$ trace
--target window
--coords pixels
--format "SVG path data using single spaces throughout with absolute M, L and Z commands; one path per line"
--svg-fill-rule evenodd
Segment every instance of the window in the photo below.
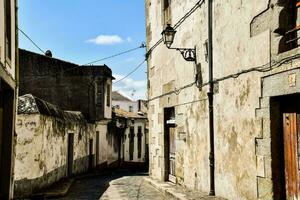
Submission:
M 102 93 L 103 95 L 102 89 L 102 85 L 98 83 L 96 86 L 96 104 L 98 107 L 102 107 L 102 97 L 103 99 Z
M 171 0 L 162 0 L 163 6 L 162 4 L 163 12 L 163 25 L 171 24 Z
M 129 112 L 133 112 L 133 106 L 129 106 Z
M 111 99 L 111 89 L 110 84 L 107 84 L 106 94 L 107 96 L 107 106 L 110 107 Z
M 138 136 L 137 134 L 138 138 L 138 158 L 141 158 L 142 146 L 142 127 L 140 126 L 138 126 L 138 134 L 137 132 Z
M 9 0 L 5 0 L 5 31 L 6 29 L 5 36 L 6 53 L 6 57 L 10 59 L 11 59 L 11 50 L 12 52 L 11 46 L 12 48 L 11 39 L 11 1 Z
M 120 109 L 120 105 L 115 105 L 116 110 L 117 109 Z
M 279 27 L 273 32 L 278 33 L 283 36 L 282 37 L 279 43 L 278 53 L 281 53 L 295 48 L 298 47 L 298 42 L 299 38 L 298 33 L 300 29 L 299 23 L 297 23 L 298 10 L 300 6 L 299 2 L 292 0 L 280 0 L 278 4 L 283 6 L 283 8 L 280 13 L 279 18 Z
M 134 131 L 134 127 L 130 127 L 129 140 L 129 148 L 130 160 L 133 160 L 134 150 L 134 138 L 135 136 Z

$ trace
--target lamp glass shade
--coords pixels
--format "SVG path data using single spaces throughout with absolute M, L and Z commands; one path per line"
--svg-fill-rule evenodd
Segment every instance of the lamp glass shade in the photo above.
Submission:
M 165 45 L 169 48 L 172 44 L 173 43 L 176 32 L 173 27 L 172 28 L 170 24 L 168 24 L 164 31 L 162 33 L 163 38 Z

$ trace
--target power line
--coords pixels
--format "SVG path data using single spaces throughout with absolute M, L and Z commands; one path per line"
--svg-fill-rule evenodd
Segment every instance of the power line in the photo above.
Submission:
M 38 50 L 39 48 L 39 52 L 40 50 L 44 55 L 45 53 L 45 51 L 44 51 L 30 38 L 24 31 L 19 28 L 17 29 L 32 43 Z
M 93 61 L 85 64 L 83 65 L 91 65 L 98 62 L 108 59 L 112 58 L 128 53 L 136 50 L 141 48 L 145 48 L 146 47 L 144 43 L 143 43 L 138 47 L 134 48 L 118 53 L 114 55 L 102 58 L 98 60 Z
M 33 78 L 29 80 L 25 81 L 22 81 L 22 83 L 30 82 L 35 80 L 40 79 L 47 78 L 48 75 L 56 75 L 62 73 L 68 72 L 84 66 L 89 65 L 87 64 L 84 65 L 79 65 L 75 67 L 64 70 L 56 73 L 50 74 L 51 73 L 47 74 L 46 74 L 40 77 Z M 106 57 L 103 58 L 96 61 L 90 62 L 91 63 L 100 62 L 98 61 L 106 60 L 110 58 L 113 58 L 118 56 L 121 55 L 125 54 L 140 48 L 145 48 L 145 45 L 142 43 L 140 46 L 132 49 L 126 50 L 122 52 Z
M 234 78 L 238 78 L 240 75 L 252 72 L 268 72 L 273 70 L 283 65 L 296 59 L 300 59 L 300 54 L 298 54 L 288 57 L 285 58 L 278 61 L 272 61 L 263 65 L 257 67 L 253 67 L 236 73 L 225 76 L 221 78 L 216 79 L 212 82 L 216 83 L 229 79 Z M 168 95 L 174 94 L 179 95 L 181 91 L 185 89 L 193 86 L 196 85 L 196 81 L 193 82 L 182 87 L 166 93 L 156 96 L 148 100 L 148 102 L 150 102 L 156 99 L 158 99 Z M 201 84 L 199 87 L 200 89 L 209 84 L 209 82 L 208 82 Z
M 120 82 L 128 77 L 141 67 L 146 61 L 145 58 L 140 64 L 125 76 L 122 78 L 113 83 L 114 84 L 116 84 Z
M 176 24 L 174 26 L 175 31 L 183 22 L 197 10 L 197 8 L 202 6 L 205 1 L 206 0 L 199 0 L 182 18 L 178 20 Z M 154 49 L 162 42 L 163 42 L 163 38 L 161 38 L 147 51 L 146 55 L 146 59 L 147 59 Z

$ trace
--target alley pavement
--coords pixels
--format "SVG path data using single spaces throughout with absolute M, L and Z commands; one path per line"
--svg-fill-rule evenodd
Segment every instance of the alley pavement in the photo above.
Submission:
M 100 175 L 90 176 L 77 180 L 73 183 L 66 196 L 61 198 L 53 198 L 51 199 L 64 200 L 164 200 L 169 199 L 164 196 L 161 192 L 157 190 L 152 186 L 144 179 L 148 175 L 145 173 L 132 173 L 124 171 L 125 172 L 118 172 L 113 174 L 105 175 Z

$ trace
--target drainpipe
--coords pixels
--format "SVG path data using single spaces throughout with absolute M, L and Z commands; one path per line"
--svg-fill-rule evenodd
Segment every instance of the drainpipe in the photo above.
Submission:
M 213 21 L 212 23 L 213 7 L 213 0 L 208 0 L 208 54 L 209 74 L 209 90 L 207 94 L 208 95 L 209 105 L 209 133 L 210 151 L 209 155 L 210 175 L 210 190 L 209 195 L 215 196 L 215 162 L 214 143 L 214 105 L 213 100 L 214 100 L 213 96 L 214 94 L 213 87 L 214 89 L 213 76 L 213 40 L 212 27 Z

